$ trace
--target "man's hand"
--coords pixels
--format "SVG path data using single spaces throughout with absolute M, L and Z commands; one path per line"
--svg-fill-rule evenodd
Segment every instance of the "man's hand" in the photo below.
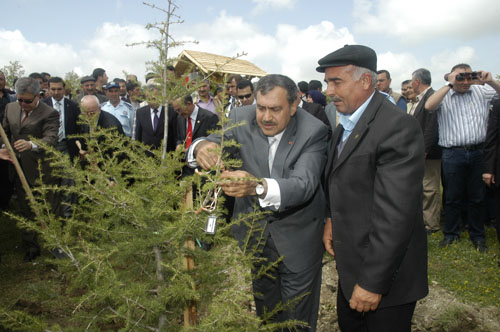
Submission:
M 214 151 L 220 146 L 214 142 L 206 141 L 202 141 L 197 144 L 195 148 L 194 155 L 196 159 L 197 164 L 204 169 L 209 169 L 217 164 L 219 159 L 219 155 Z
M 0 150 L 0 159 L 5 160 L 12 162 L 14 160 L 12 160 L 8 150 L 4 148 L 3 148 L 1 149 Z
M 483 181 L 485 182 L 487 186 L 492 186 L 490 185 L 495 184 L 495 178 L 494 174 L 488 173 L 483 173 L 482 176 Z
M 326 250 L 331 256 L 335 257 L 333 246 L 332 223 L 332 219 L 331 218 L 327 218 L 324 228 L 323 237 L 323 242 Z
M 489 72 L 482 71 L 478 71 L 479 75 L 479 82 L 482 84 L 486 83 L 490 83 L 493 81 L 493 77 L 491 73 Z
M 378 305 L 381 300 L 382 296 L 381 294 L 373 293 L 362 288 L 357 284 L 356 284 L 353 291 L 351 298 L 349 302 L 350 308 L 359 312 L 366 312 L 377 309 Z
M 23 139 L 18 139 L 20 140 L 15 141 L 13 146 L 15 150 L 16 150 L 19 152 L 23 152 L 31 150 L 32 148 L 31 142 Z
M 221 175 L 222 183 L 221 181 L 221 186 L 223 190 L 228 196 L 235 197 L 243 197 L 247 196 L 256 195 L 257 178 L 245 171 L 224 171 Z

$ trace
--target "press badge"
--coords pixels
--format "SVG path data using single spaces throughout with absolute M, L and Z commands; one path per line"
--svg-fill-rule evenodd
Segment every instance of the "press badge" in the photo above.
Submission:
M 208 216 L 206 225 L 205 226 L 205 233 L 208 234 L 214 235 L 216 231 L 217 219 L 218 218 L 214 215 L 209 215 L 211 216 Z

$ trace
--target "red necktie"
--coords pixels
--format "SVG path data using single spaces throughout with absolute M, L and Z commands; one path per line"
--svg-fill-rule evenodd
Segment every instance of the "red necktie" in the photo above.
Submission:
M 187 150 L 189 148 L 192 142 L 192 127 L 191 120 L 190 116 L 187 120 L 188 122 L 188 126 L 186 136 L 185 146 Z
M 25 116 L 21 123 L 22 124 L 28 119 L 29 111 L 23 111 L 25 112 Z

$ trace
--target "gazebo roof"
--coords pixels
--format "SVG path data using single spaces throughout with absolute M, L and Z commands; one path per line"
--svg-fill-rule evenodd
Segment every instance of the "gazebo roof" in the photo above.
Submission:
M 204 52 L 187 50 L 183 50 L 179 55 L 177 61 L 174 66 L 177 73 L 184 72 L 189 68 L 192 63 L 195 66 L 201 71 L 205 73 L 216 72 L 224 74 L 237 74 L 255 77 L 261 77 L 267 75 L 267 73 L 249 61 L 238 58 L 234 59 L 228 57 Z

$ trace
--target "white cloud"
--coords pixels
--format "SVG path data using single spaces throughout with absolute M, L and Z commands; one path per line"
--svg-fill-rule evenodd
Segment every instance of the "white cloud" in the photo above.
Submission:
M 269 9 L 273 10 L 284 9 L 293 9 L 297 1 L 298 0 L 252 0 L 252 2 L 256 4 L 256 5 L 252 11 L 252 14 L 257 14 L 265 10 Z
M 95 67 L 103 67 L 111 78 L 124 76 L 123 71 L 136 74 L 142 78 L 146 70 L 145 61 L 157 59 L 157 53 L 152 49 L 148 49 L 144 46 L 129 47 L 125 44 L 137 41 L 144 41 L 154 38 L 153 33 L 144 29 L 142 26 L 134 24 L 123 26 L 117 24 L 105 23 L 96 30 L 94 36 L 85 43 L 79 51 L 70 45 L 64 44 L 33 42 L 26 39 L 20 31 L 16 30 L 12 31 L 0 29 L 0 44 L 9 46 L 0 48 L 0 65 L 2 66 L 12 61 L 17 60 L 23 65 L 26 75 L 32 72 L 38 72 L 45 71 L 62 77 L 66 72 L 74 71 L 81 76 L 90 74 Z
M 500 21 L 497 16 L 500 11 L 500 1 L 494 0 L 459 1 L 455 0 L 421 0 L 414 5 L 398 0 L 354 0 L 353 15 L 357 21 L 355 25 L 355 32 L 383 34 L 400 38 L 407 43 L 427 41 L 435 38 L 448 37 L 467 40 L 479 36 L 497 33 L 500 28 Z
M 197 45 L 187 45 L 183 48 L 203 51 L 228 56 L 233 56 L 244 51 L 249 55 L 243 58 L 250 61 L 269 73 L 281 73 L 289 76 L 296 81 L 316 79 L 323 80 L 322 75 L 315 71 L 319 59 L 330 52 L 346 44 L 351 44 L 355 43 L 353 35 L 345 28 L 337 28 L 330 22 L 326 21 L 301 29 L 291 25 L 278 25 L 274 34 L 262 33 L 258 27 L 245 22 L 241 17 L 229 15 L 223 10 L 212 22 L 181 27 L 177 33 L 181 40 L 197 39 L 201 42 Z M 180 48 L 175 51 L 180 54 Z

